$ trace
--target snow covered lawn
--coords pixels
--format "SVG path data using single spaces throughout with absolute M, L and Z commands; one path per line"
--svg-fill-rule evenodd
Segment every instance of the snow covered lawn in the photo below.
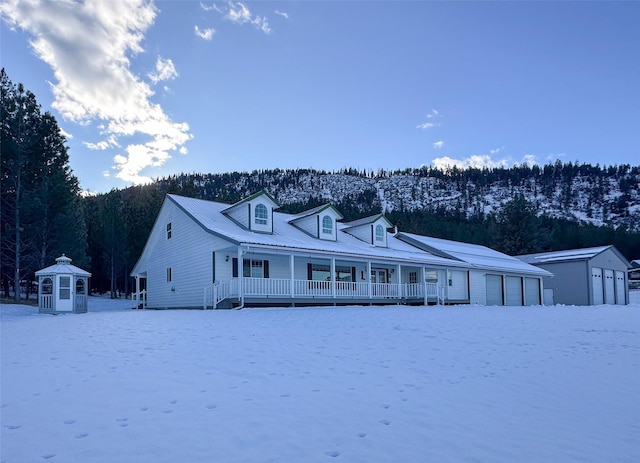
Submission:
M 332 462 L 640 462 L 640 301 L 629 306 L 571 307 L 357 307 L 196 311 L 130 311 L 130 303 L 91 298 L 88 315 L 38 315 L 35 307 L 2 305 L 1 402 L 1 461 L 9 463 L 48 461 L 71 462 Z

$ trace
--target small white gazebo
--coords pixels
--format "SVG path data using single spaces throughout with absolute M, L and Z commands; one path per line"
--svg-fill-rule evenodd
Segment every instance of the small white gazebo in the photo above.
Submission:
M 64 255 L 56 259 L 56 264 L 34 273 L 38 279 L 38 287 L 39 313 L 47 313 L 51 314 L 62 313 L 87 313 L 88 285 L 88 279 L 92 274 L 71 264 L 72 260 Z

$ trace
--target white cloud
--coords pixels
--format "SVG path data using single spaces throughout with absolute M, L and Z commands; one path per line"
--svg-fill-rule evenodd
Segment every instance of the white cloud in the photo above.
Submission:
M 521 164 L 523 165 L 527 165 L 531 167 L 538 164 L 536 155 L 528 154 L 523 157 Z
M 433 148 L 436 149 L 441 149 L 443 147 L 444 143 L 443 141 L 438 141 L 433 143 Z
M 205 11 L 216 11 L 220 13 L 222 13 L 222 11 L 216 4 L 208 5 L 205 4 L 201 2 L 200 3 L 201 8 Z
M 418 128 L 423 129 L 423 130 L 431 128 L 437 125 L 434 123 L 428 122 L 427 122 L 420 124 L 415 128 Z
M 212 28 L 206 28 L 201 30 L 197 25 L 194 28 L 196 36 L 197 36 L 207 41 L 211 41 L 215 32 L 216 31 Z
M 266 34 L 270 34 L 271 30 L 266 16 L 253 15 L 249 9 L 244 3 L 229 1 L 226 8 L 221 8 L 214 4 L 213 6 L 208 8 L 201 4 L 204 9 L 208 11 L 213 10 L 223 14 L 224 18 L 238 25 L 248 24 L 252 25 Z
M 464 169 L 469 168 L 481 168 L 485 167 L 487 168 L 506 167 L 510 164 L 506 159 L 494 160 L 488 155 L 473 155 L 467 158 L 459 159 L 452 158 L 448 156 L 433 159 L 432 164 L 436 167 L 442 169 L 450 168 L 455 166 L 456 167 Z
M 156 69 L 154 73 L 149 74 L 149 77 L 154 84 L 156 84 L 161 81 L 168 80 L 174 80 L 178 75 L 178 74 L 171 59 L 163 59 L 160 57 L 158 57 L 156 63 Z
M 140 173 L 144 168 L 162 165 L 170 156 L 169 150 L 178 150 L 192 137 L 187 124 L 172 122 L 160 106 L 151 101 L 153 93 L 148 84 L 131 72 L 130 61 L 132 57 L 143 51 L 141 43 L 148 28 L 153 24 L 157 11 L 153 3 L 147 0 L 114 1 L 90 0 L 79 2 L 68 0 L 51 1 L 43 0 L 5 0 L 0 5 L 3 18 L 12 27 L 18 27 L 32 35 L 30 44 L 37 56 L 52 67 L 56 81 L 51 84 L 54 100 L 52 105 L 66 120 L 81 124 L 97 123 L 105 126 L 104 132 L 115 140 L 134 135 L 151 138 L 149 142 L 126 146 L 127 156 L 119 155 L 114 159 L 118 170 L 116 177 L 129 182 L 138 183 L 151 181 Z M 155 76 L 172 76 L 170 59 L 160 62 L 162 72 Z M 97 148 L 105 145 L 99 141 L 93 145 Z
M 274 10 L 275 14 L 279 15 L 286 19 L 289 19 L 289 17 L 288 13 L 279 11 L 280 10 Z
M 462 169 L 471 168 L 507 168 L 514 165 L 525 165 L 532 166 L 538 164 L 536 156 L 531 154 L 525 155 L 520 162 L 514 162 L 511 158 L 493 159 L 491 155 L 483 154 L 473 155 L 466 158 L 461 158 L 457 159 L 446 156 L 433 159 L 432 164 L 435 167 L 442 169 L 446 169 L 455 166 Z
M 432 128 L 440 125 L 440 123 L 434 121 L 439 118 L 439 114 L 440 114 L 436 109 L 432 109 L 432 111 L 426 116 L 427 120 L 427 121 L 416 126 L 416 128 L 424 130 Z

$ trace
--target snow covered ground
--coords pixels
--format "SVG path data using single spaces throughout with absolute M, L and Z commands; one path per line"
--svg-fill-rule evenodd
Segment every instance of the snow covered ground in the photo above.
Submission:
M 1 307 L 1 461 L 9 463 L 46 461 L 75 462 L 457 462 L 640 462 L 640 293 L 635 292 L 631 306 L 569 307 L 357 307 L 196 311 L 130 311 L 131 303 L 91 297 L 88 315 L 38 315 L 34 307 L 7 305 Z

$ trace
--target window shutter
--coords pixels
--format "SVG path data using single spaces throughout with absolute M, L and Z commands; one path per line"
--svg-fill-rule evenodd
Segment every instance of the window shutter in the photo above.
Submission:
M 313 264 L 309 263 L 307 265 L 307 280 L 312 280 L 312 265 Z
M 263 262 L 263 266 L 264 278 L 269 278 L 269 262 L 268 260 L 264 260 Z
M 216 279 L 216 265 L 215 252 L 212 252 L 212 283 L 215 283 Z
M 233 278 L 237 278 L 238 276 L 238 260 L 237 258 L 233 258 L 232 261 L 232 276 Z
M 354 282 L 356 281 L 356 269 L 355 267 L 351 267 L 351 281 Z

